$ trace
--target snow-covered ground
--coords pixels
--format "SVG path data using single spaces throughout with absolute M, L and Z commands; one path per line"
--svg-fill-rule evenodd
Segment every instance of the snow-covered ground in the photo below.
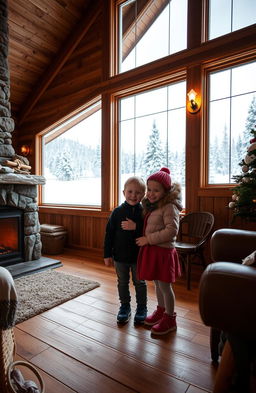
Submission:
M 69 205 L 100 206 L 101 204 L 101 178 L 88 177 L 77 180 L 67 181 L 62 181 L 52 178 L 52 175 L 50 178 L 46 176 L 46 183 L 43 187 L 43 202 L 45 203 L 54 204 Z M 122 175 L 121 184 L 119 194 L 120 200 L 120 204 L 124 200 L 122 192 L 124 184 L 128 177 L 133 176 L 133 174 L 126 174 Z M 182 187 L 182 199 L 183 205 L 185 208 L 185 187 Z
M 61 181 L 53 179 L 46 179 L 46 183 L 43 187 L 43 203 L 58 204 L 81 205 L 97 206 L 101 206 L 101 178 L 84 178 L 84 179 L 69 181 Z

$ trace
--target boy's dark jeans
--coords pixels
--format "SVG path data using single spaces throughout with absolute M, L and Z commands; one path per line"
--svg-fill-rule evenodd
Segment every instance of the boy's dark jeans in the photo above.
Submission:
M 147 289 L 146 282 L 141 280 L 137 280 L 136 273 L 137 266 L 136 263 L 132 264 L 124 263 L 115 261 L 115 267 L 117 276 L 118 288 L 119 297 L 121 304 L 129 304 L 131 300 L 130 292 L 129 287 L 130 275 L 130 271 L 132 274 L 132 278 L 133 284 L 135 288 L 136 294 L 136 299 L 137 305 L 144 306 L 146 307 L 147 301 Z

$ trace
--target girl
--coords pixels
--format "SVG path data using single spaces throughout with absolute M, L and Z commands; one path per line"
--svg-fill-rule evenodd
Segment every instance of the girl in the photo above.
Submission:
M 147 178 L 147 192 L 145 197 L 142 202 L 143 210 L 145 216 L 143 236 L 136 239 L 136 243 L 141 247 L 138 258 L 137 273 L 139 280 L 154 280 L 157 300 L 158 303 L 157 308 L 152 314 L 145 319 L 144 323 L 152 327 L 152 334 L 162 335 L 174 330 L 176 330 L 176 313 L 174 312 L 175 296 L 171 285 L 180 274 L 180 268 L 178 256 L 175 247 L 175 242 L 179 227 L 179 211 L 182 210 L 181 203 L 181 188 L 179 184 L 171 183 L 170 172 L 168 168 L 162 168 Z

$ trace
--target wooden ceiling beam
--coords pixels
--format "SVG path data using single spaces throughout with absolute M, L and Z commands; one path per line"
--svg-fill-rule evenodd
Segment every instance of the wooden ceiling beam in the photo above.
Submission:
M 57 75 L 75 49 L 86 34 L 95 21 L 99 15 L 101 11 L 101 7 L 99 6 L 99 2 L 94 1 L 89 8 L 84 17 L 78 22 L 77 27 L 67 40 L 64 49 L 62 48 L 57 54 L 51 65 L 44 73 L 37 82 L 36 87 L 31 91 L 33 91 L 25 101 L 25 104 L 21 108 L 17 117 L 17 124 L 20 125 L 24 122 L 26 118 L 51 83 Z

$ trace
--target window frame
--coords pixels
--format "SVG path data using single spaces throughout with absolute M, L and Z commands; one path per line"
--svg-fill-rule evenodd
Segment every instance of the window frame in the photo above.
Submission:
M 114 0 L 113 2 L 112 11 L 110 16 L 111 30 L 110 28 L 111 50 L 110 58 L 111 58 L 110 76 L 117 76 L 126 72 L 134 70 L 140 67 L 146 66 L 151 63 L 158 61 L 166 57 L 172 56 L 174 54 L 179 53 L 185 50 L 189 49 L 188 23 L 189 4 L 187 8 L 187 47 L 172 54 L 168 54 L 160 58 L 153 60 L 149 61 L 149 62 L 142 65 L 139 65 L 125 71 L 120 71 L 120 61 L 119 57 L 120 53 L 120 20 L 119 9 L 120 5 L 129 1 L 129 0 Z M 151 4 L 146 6 L 150 9 Z M 203 2 L 207 1 L 207 4 L 209 0 L 203 0 Z M 153 4 L 154 0 L 151 0 Z
M 254 25 L 253 24 L 249 24 L 245 26 L 238 29 L 232 30 L 230 32 L 217 36 L 213 38 L 209 38 L 210 18 L 209 19 L 210 11 L 210 0 L 203 0 L 204 4 L 204 22 L 205 20 L 204 29 L 204 39 L 205 41 L 209 41 L 227 36 L 233 33 L 250 27 Z M 232 10 L 230 15 L 231 19 L 231 25 L 233 25 L 233 19 L 234 15 L 232 15 Z M 233 8 L 233 1 L 235 0 L 231 0 L 232 2 L 231 7 L 231 11 Z
M 112 208 L 118 204 L 118 200 L 120 184 L 119 152 L 120 141 L 119 128 L 119 120 L 120 116 L 119 109 L 120 109 L 119 100 L 131 96 L 158 88 L 166 86 L 170 84 L 179 82 L 186 81 L 186 71 L 182 69 L 182 71 L 171 74 L 163 78 L 156 78 L 153 82 L 149 81 L 146 83 L 137 84 L 129 87 L 129 89 L 122 89 L 116 92 L 111 95 L 111 99 L 113 103 L 113 111 L 115 114 L 115 125 L 113 129 L 114 142 L 116 149 L 116 164 L 115 166 L 117 171 L 116 176 L 117 179 L 114 185 L 114 192 L 115 198 L 111 203 Z
M 225 183 L 209 184 L 209 178 L 208 180 L 209 170 L 209 154 L 208 156 L 209 148 L 209 93 L 210 95 L 209 86 L 209 73 L 216 71 L 220 71 L 231 68 L 237 66 L 245 64 L 251 61 L 256 61 L 256 50 L 251 52 L 238 56 L 237 55 L 228 57 L 219 61 L 215 61 L 204 65 L 203 68 L 204 91 L 203 100 L 205 103 L 203 110 L 202 133 L 202 139 L 201 148 L 202 152 L 201 179 L 200 195 L 207 191 L 220 189 L 228 191 L 228 195 L 230 195 L 230 190 L 234 187 L 234 183 Z
M 67 116 L 60 121 L 55 123 L 49 127 L 45 129 L 36 135 L 35 143 L 36 157 L 39 157 L 36 162 L 36 171 L 39 175 L 43 176 L 43 155 L 42 151 L 43 147 L 43 137 L 49 133 L 56 128 L 59 128 L 53 134 L 49 136 L 49 141 L 53 140 L 61 135 L 77 124 L 84 120 L 102 108 L 102 100 L 101 96 L 97 96 L 92 100 Z M 59 208 L 60 210 L 65 209 L 65 211 L 71 210 L 69 211 L 77 210 L 81 211 L 88 210 L 98 212 L 102 210 L 102 202 L 100 206 L 83 205 L 75 204 L 47 203 L 43 202 L 43 185 L 38 185 L 38 205 L 42 208 Z M 102 138 L 101 140 L 101 152 L 102 150 Z M 95 106 L 88 110 L 86 110 L 92 106 Z M 102 128 L 101 130 L 101 138 L 102 136 Z M 102 178 L 101 183 L 102 185 Z M 102 194 L 101 199 L 102 201 Z

